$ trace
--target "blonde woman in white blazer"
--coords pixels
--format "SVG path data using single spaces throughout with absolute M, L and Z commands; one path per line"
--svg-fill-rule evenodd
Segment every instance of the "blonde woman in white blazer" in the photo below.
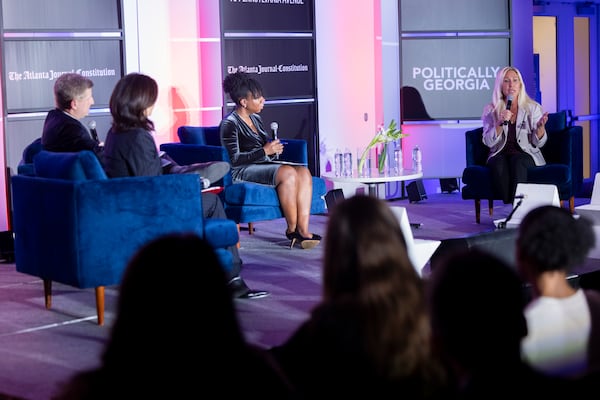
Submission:
M 484 107 L 482 118 L 483 124 L 483 143 L 490 148 L 487 164 L 491 171 L 492 183 L 497 195 L 507 204 L 513 203 L 517 182 L 527 182 L 527 169 L 531 167 L 545 165 L 545 161 L 540 148 L 548 141 L 545 127 L 548 117 L 548 113 L 543 111 L 542 106 L 527 95 L 520 71 L 514 67 L 506 66 L 499 71 L 496 78 L 491 102 Z

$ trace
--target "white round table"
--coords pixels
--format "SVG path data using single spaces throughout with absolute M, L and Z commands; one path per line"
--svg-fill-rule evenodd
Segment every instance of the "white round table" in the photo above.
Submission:
M 384 183 L 403 181 L 418 179 L 423 178 L 423 172 L 409 169 L 405 169 L 396 174 L 397 173 L 385 174 L 380 174 L 378 170 L 375 168 L 370 171 L 369 176 L 358 176 L 355 170 L 352 176 L 337 176 L 332 172 L 328 172 L 321 175 L 321 177 L 332 182 L 345 183 L 354 183 L 367 184 L 369 195 L 379 197 L 378 188 L 379 184 Z

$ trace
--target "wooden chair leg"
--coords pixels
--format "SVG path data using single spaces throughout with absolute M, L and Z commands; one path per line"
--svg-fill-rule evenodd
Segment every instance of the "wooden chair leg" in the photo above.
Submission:
M 480 199 L 475 199 L 475 205 L 476 223 L 480 224 L 480 210 L 481 206 Z
M 252 222 L 249 222 L 248 224 L 248 228 L 250 236 L 254 231 L 254 227 Z
M 97 313 L 98 321 L 98 325 L 103 325 L 104 323 L 105 296 L 105 287 L 103 286 L 99 286 L 95 288 L 96 302 Z
M 493 199 L 488 199 L 488 205 L 489 215 L 492 216 L 493 214 Z
M 44 279 L 43 282 L 45 305 L 46 309 L 50 309 L 51 308 L 52 298 L 52 282 L 53 281 Z
M 572 196 L 569 199 L 569 209 L 571 213 L 571 214 L 575 214 L 574 198 L 576 197 Z
M 238 232 L 238 238 L 241 237 L 239 236 L 241 229 L 239 222 L 238 224 L 236 224 Z M 239 250 L 240 247 L 240 243 L 239 239 L 238 240 L 238 241 L 236 245 L 236 246 Z

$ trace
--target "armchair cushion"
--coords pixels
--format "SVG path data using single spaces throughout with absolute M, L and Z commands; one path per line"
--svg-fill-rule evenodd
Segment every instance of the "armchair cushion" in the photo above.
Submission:
M 225 201 L 230 204 L 249 206 L 255 205 L 260 206 L 265 206 L 280 207 L 279 201 L 274 188 L 272 186 L 249 182 L 240 182 L 227 187 L 225 193 Z M 315 193 L 319 198 L 326 193 L 326 188 L 324 180 L 318 177 L 313 177 L 313 201 L 317 200 Z
M 100 179 L 108 179 L 96 156 L 92 151 L 83 151 L 71 153 L 60 153 L 41 150 L 33 159 L 35 175 L 42 177 L 78 181 Z
M 528 181 L 543 184 L 560 184 L 569 183 L 571 179 L 569 166 L 562 164 L 548 164 L 540 168 L 532 168 L 528 170 Z
M 250 206 L 255 205 L 262 206 L 279 207 L 279 201 L 277 196 L 273 196 L 274 189 L 272 186 L 249 182 L 241 182 L 228 186 L 225 191 L 225 200 L 227 204 L 232 204 Z

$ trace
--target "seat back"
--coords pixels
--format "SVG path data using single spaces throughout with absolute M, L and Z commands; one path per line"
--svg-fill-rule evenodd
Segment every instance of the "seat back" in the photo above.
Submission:
M 42 149 L 41 136 L 25 147 L 22 154 L 22 159 L 21 159 L 17 168 L 17 173 L 25 175 L 35 175 L 33 164 L 33 160 L 34 156 L 38 154 Z
M 565 163 L 571 156 L 571 144 L 567 135 L 566 112 L 564 111 L 548 114 L 548 120 L 545 127 L 548 137 L 546 144 L 541 149 L 542 152 L 547 163 Z
M 220 133 L 219 126 L 179 126 L 177 132 L 180 142 L 186 144 L 197 144 L 204 145 L 221 146 Z
M 483 129 L 484 128 L 481 127 L 471 130 L 465 132 L 466 158 L 466 166 L 475 166 L 473 165 L 486 166 L 487 158 L 489 154 L 489 149 L 482 141 Z
M 33 160 L 35 175 L 46 178 L 63 179 L 75 181 L 81 181 L 99 179 L 107 179 L 107 176 L 102 167 L 97 157 L 92 151 L 86 150 L 78 152 L 64 153 L 42 150 L 35 156 Z
M 546 124 L 546 130 L 548 137 L 546 144 L 540 149 L 549 169 L 555 164 L 564 165 L 567 167 L 569 176 L 567 187 L 559 187 L 560 198 L 565 199 L 577 194 L 582 186 L 583 178 L 583 129 L 579 126 L 567 126 L 567 114 L 565 110 L 555 113 L 548 114 L 548 120 Z M 543 179 L 541 183 L 547 183 Z
M 38 138 L 37 138 L 28 145 L 24 150 L 22 155 L 22 159 L 20 163 L 21 164 L 28 164 L 33 162 L 33 160 L 34 156 L 42 150 L 42 146 L 41 137 L 40 137 Z

